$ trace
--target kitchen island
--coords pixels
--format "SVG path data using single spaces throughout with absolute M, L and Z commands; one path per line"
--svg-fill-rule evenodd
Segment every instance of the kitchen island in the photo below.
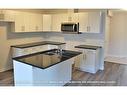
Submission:
M 69 82 L 71 79 L 72 69 L 72 65 L 74 62 L 74 58 L 82 53 L 80 52 L 72 51 L 68 50 L 64 50 L 60 51 L 57 49 L 53 49 L 51 50 L 45 51 L 32 54 L 19 57 L 17 57 L 13 58 L 14 74 L 14 80 L 15 86 L 62 86 Z

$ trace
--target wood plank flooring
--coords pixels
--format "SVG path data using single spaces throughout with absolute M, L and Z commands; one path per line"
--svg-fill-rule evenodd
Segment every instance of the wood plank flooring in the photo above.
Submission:
M 93 74 L 81 71 L 74 69 L 72 73 L 72 80 L 71 82 L 66 84 L 65 86 L 127 86 L 127 65 L 119 64 L 115 63 L 105 62 L 105 70 L 103 71 L 99 71 L 95 74 Z M 11 70 L 4 72 L 0 73 L 0 86 L 14 86 L 13 70 Z
M 8 70 L 10 71 L 0 72 L 0 86 L 13 86 L 14 84 L 13 71 L 14 70 Z
M 77 70 L 74 70 L 72 74 L 73 74 L 72 77 L 72 82 L 74 81 L 75 82 L 81 82 L 83 83 L 69 83 L 65 85 L 68 86 L 127 86 L 127 65 L 125 65 L 114 63 L 105 62 L 105 70 L 103 71 L 99 71 L 95 74 L 92 74 L 85 72 Z

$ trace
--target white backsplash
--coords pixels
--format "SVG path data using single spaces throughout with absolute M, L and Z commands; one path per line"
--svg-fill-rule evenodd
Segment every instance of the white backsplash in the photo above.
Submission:
M 103 48 L 104 44 L 104 41 L 103 40 L 93 39 L 87 39 L 86 38 L 85 45 L 89 45 L 102 46 Z
M 46 36 L 46 40 L 50 41 L 65 42 L 66 44 L 66 49 L 71 50 L 76 50 L 76 48 L 74 48 L 75 46 L 80 45 L 89 45 L 102 46 L 103 48 L 104 44 L 104 40 L 102 39 L 102 35 L 97 36 L 99 35 L 95 35 L 93 36 L 92 34 L 92 37 L 90 33 L 90 37 L 87 33 L 87 35 L 83 34 L 82 35 L 78 34 L 61 34 L 55 33 L 57 34 L 47 34 Z

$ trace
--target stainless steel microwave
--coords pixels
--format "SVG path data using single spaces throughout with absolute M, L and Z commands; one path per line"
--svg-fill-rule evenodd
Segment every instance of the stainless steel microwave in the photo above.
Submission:
M 79 31 L 79 23 L 61 23 L 61 31 L 64 33 L 78 33 Z

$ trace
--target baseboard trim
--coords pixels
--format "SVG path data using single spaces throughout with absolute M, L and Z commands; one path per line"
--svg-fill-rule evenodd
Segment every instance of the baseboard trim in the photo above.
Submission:
M 14 68 L 2 68 L 4 69 L 0 69 L 0 72 L 4 72 L 12 69 Z
M 108 56 L 106 57 L 105 57 L 104 61 L 106 61 L 116 63 L 123 64 L 127 64 L 127 57 L 123 56 L 125 57 L 120 56 L 122 57 L 114 56 Z

